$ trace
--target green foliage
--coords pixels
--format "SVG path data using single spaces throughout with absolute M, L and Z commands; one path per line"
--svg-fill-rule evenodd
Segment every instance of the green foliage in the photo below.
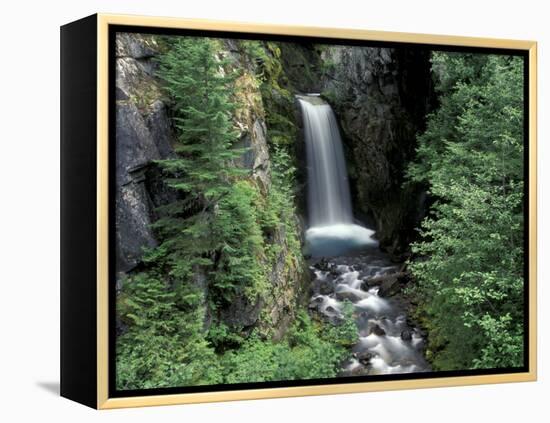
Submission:
M 281 247 L 273 237 L 274 233 L 282 227 L 286 238 L 286 242 L 288 249 L 287 260 L 296 260 L 302 257 L 301 244 L 299 237 L 299 229 L 296 219 L 296 212 L 294 200 L 295 195 L 294 191 L 295 181 L 295 168 L 291 165 L 292 160 L 285 149 L 273 146 L 271 158 L 272 166 L 272 171 L 271 176 L 272 182 L 264 204 L 260 211 L 260 222 L 266 242 L 266 248 L 273 265 Z M 288 263 L 290 267 L 297 263 Z
M 216 56 L 217 42 L 206 38 L 177 37 L 173 39 L 170 49 L 160 57 L 158 75 L 164 83 L 164 88 L 169 95 L 172 102 L 173 117 L 178 135 L 178 144 L 174 147 L 179 157 L 159 161 L 159 165 L 172 177 L 165 182 L 171 187 L 193 197 L 207 207 L 211 206 L 232 187 L 226 182 L 233 177 L 243 174 L 243 171 L 233 166 L 228 166 L 229 161 L 237 159 L 244 152 L 231 147 L 237 136 L 231 121 L 231 114 L 236 106 L 229 101 L 235 75 L 229 72 L 220 72 L 229 62 Z
M 335 377 L 340 369 L 340 364 L 349 352 L 347 348 L 348 336 L 339 337 L 343 334 L 335 330 L 329 330 L 323 325 L 313 322 L 305 312 L 300 312 L 294 325 L 288 333 L 286 338 L 278 342 L 263 340 L 255 334 L 248 338 L 241 348 L 229 352 L 222 357 L 224 379 L 225 383 L 288 380 Z M 358 335 L 355 329 L 354 336 Z
M 522 366 L 523 306 L 523 73 L 522 59 L 502 56 L 434 53 L 433 68 L 437 76 L 436 87 L 440 95 L 440 106 L 429 118 L 426 132 L 419 137 L 417 161 L 410 166 L 408 174 L 410 180 L 426 184 L 435 201 L 428 216 L 422 223 L 421 240 L 413 245 L 414 260 L 410 266 L 417 282 L 412 292 L 420 301 L 420 315 L 429 332 L 429 356 L 435 369 L 446 370 L 472 368 L 513 367 Z
M 279 43 L 272 42 L 244 41 L 241 45 L 245 54 L 253 59 L 256 64 L 257 75 L 261 82 L 260 88 L 263 102 L 266 110 L 266 122 L 268 130 L 268 140 L 272 146 L 285 146 L 288 150 L 292 145 L 296 137 L 297 129 L 293 118 L 294 114 L 294 99 L 288 87 L 288 79 L 284 71 L 281 54 L 281 48 Z
M 263 264 L 264 246 L 256 205 L 260 200 L 258 189 L 249 181 L 239 181 L 233 185 L 230 193 L 221 199 L 214 210 L 210 235 L 216 240 L 215 248 L 218 253 L 218 257 L 211 273 L 211 281 L 210 288 L 214 290 L 220 298 L 230 301 L 236 292 L 242 290 L 250 301 L 256 301 L 258 296 L 262 296 L 267 288 L 267 281 L 266 270 Z
M 209 343 L 215 348 L 216 352 L 223 353 L 225 350 L 230 349 L 239 348 L 244 341 L 245 340 L 244 336 L 236 332 L 234 329 L 230 328 L 222 322 L 212 325 L 209 329 L 206 336 Z
M 117 312 L 119 319 L 130 328 L 124 335 L 117 337 L 116 351 L 117 389 L 140 389 L 201 384 L 220 383 L 219 370 L 215 355 L 201 335 L 204 318 L 204 309 L 201 305 L 201 294 L 196 288 L 189 284 L 182 283 L 175 287 L 169 287 L 154 274 L 142 273 L 125 281 L 123 287 L 124 294 L 117 300 Z
M 249 172 L 235 166 L 233 162 L 243 154 L 244 150 L 232 148 L 237 136 L 230 118 L 236 107 L 230 102 L 235 78 L 233 73 L 227 69 L 227 62 L 216 55 L 219 47 L 214 40 L 203 38 L 177 37 L 159 61 L 159 75 L 173 102 L 174 120 L 178 134 L 177 158 L 157 161 L 167 176 L 167 184 L 184 195 L 186 199 L 164 207 L 165 216 L 158 220 L 154 226 L 163 239 L 160 249 L 166 251 L 171 276 L 189 278 L 198 266 L 205 267 L 209 284 L 212 291 L 209 300 L 213 302 L 230 301 L 234 295 L 243 289 L 251 299 L 260 294 L 265 287 L 264 269 L 260 264 L 263 253 L 261 233 L 257 221 L 255 205 L 258 195 L 254 187 L 249 183 L 240 179 Z
M 358 335 L 357 328 L 354 317 L 354 306 L 349 300 L 345 300 L 342 307 L 343 321 L 337 325 L 328 325 L 325 329 L 327 332 L 327 337 L 333 340 L 334 343 L 346 349 L 349 349 L 358 342 Z
M 340 364 L 349 353 L 349 347 L 357 341 L 357 331 L 352 316 L 353 306 L 344 309 L 345 321 L 337 326 L 312 321 L 307 312 L 301 311 L 285 337 L 281 341 L 265 340 L 255 333 L 247 337 L 238 336 L 224 324 L 211 325 L 206 340 L 200 332 L 204 316 L 204 308 L 200 307 L 200 292 L 188 286 L 183 289 L 173 290 L 157 279 L 142 273 L 124 285 L 124 297 L 119 299 L 117 310 L 120 318 L 129 325 L 130 331 L 117 338 L 117 389 L 131 389 L 225 383 L 236 383 L 335 377 L 340 369 Z M 211 345 L 216 346 L 216 355 Z

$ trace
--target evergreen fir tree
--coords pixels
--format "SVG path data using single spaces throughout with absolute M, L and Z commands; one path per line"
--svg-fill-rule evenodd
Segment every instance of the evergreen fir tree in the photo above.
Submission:
M 162 242 L 159 252 L 165 254 L 171 277 L 187 280 L 193 276 L 195 266 L 206 266 L 214 264 L 216 252 L 219 248 L 220 240 L 212 231 L 216 226 L 220 200 L 232 192 L 235 180 L 246 172 L 232 164 L 244 152 L 231 146 L 237 138 L 230 119 L 235 105 L 230 101 L 235 75 L 228 71 L 227 60 L 217 57 L 218 43 L 212 39 L 189 37 L 170 38 L 169 50 L 161 56 L 158 73 L 171 100 L 178 141 L 175 147 L 177 157 L 158 161 L 166 176 L 165 184 L 181 193 L 181 199 L 161 208 L 162 217 L 154 225 Z

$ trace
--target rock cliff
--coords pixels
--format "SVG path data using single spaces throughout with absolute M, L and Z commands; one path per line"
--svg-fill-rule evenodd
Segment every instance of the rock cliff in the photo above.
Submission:
M 168 111 L 157 81 L 154 76 L 155 64 L 152 59 L 158 47 L 153 37 L 136 34 L 118 34 L 116 41 L 116 114 L 116 226 L 117 230 L 116 251 L 116 273 L 128 272 L 140 262 L 143 247 L 152 247 L 157 244 L 150 225 L 155 218 L 155 207 L 162 203 L 167 193 L 153 187 L 160 185 L 153 175 L 151 163 L 155 160 L 166 158 L 174 154 L 172 147 L 174 137 L 168 116 Z
M 415 237 L 414 230 L 423 215 L 425 194 L 420 186 L 404 185 L 404 170 L 416 152 L 416 135 L 424 129 L 426 113 L 431 110 L 434 97 L 430 74 L 429 52 L 424 50 L 336 46 L 323 51 L 323 60 L 330 65 L 325 75 L 325 89 L 323 93 L 334 109 L 339 119 L 347 150 L 352 193 L 357 216 L 373 221 L 381 246 L 397 259 L 407 253 L 410 242 Z

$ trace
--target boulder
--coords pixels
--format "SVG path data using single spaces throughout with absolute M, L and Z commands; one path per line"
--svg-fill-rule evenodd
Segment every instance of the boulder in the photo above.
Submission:
M 371 277 L 366 277 L 368 278 L 363 278 L 360 286 L 361 290 L 366 291 L 376 286 L 378 286 L 379 282 L 375 280 L 375 279 Z
M 404 284 L 409 280 L 409 276 L 408 272 L 402 271 L 398 271 L 400 272 L 386 274 L 384 275 L 367 277 L 362 279 L 361 290 L 367 290 L 375 286 L 381 286 L 381 287 L 385 284 L 387 286 L 395 281 Z
M 408 342 L 412 340 L 412 332 L 408 330 L 405 330 L 401 332 L 401 339 L 404 341 Z
M 363 351 L 358 351 L 353 354 L 354 358 L 356 358 L 360 363 L 364 365 L 368 365 L 370 361 L 374 356 L 375 355 L 367 350 L 361 350 Z
M 329 295 L 333 293 L 334 291 L 334 285 L 332 281 L 328 279 L 323 279 L 325 280 L 320 280 L 316 281 L 319 294 L 324 295 Z
M 341 275 L 340 274 L 338 270 L 336 265 L 331 264 L 329 268 L 329 273 L 332 277 L 336 278 Z
M 382 328 L 377 324 L 376 324 L 370 329 L 370 333 L 378 336 L 382 336 L 386 335 L 386 333 L 384 329 Z
M 336 289 L 335 296 L 337 300 L 341 301 L 348 300 L 354 303 L 364 298 L 364 297 L 358 294 L 357 292 L 345 290 L 340 290 Z
M 325 312 L 328 313 L 333 314 L 337 314 L 339 313 L 337 309 L 336 309 L 332 306 L 328 306 L 325 308 Z
M 390 297 L 395 295 L 401 290 L 402 286 L 399 281 L 398 277 L 392 276 L 384 279 L 380 286 L 378 293 L 379 297 Z
M 347 377 L 354 376 L 362 376 L 367 374 L 368 370 L 365 365 L 361 364 L 360 365 L 356 365 L 350 368 L 345 368 L 347 369 L 342 370 L 339 376 Z
M 331 270 L 331 266 L 327 259 L 323 257 L 323 258 L 316 263 L 314 265 L 315 268 L 322 271 L 327 271 Z

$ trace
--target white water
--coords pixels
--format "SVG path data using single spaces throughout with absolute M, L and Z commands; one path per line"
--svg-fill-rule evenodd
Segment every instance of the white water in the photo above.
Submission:
M 299 101 L 302 109 L 308 168 L 308 198 L 309 220 L 311 226 L 325 226 L 338 223 L 353 223 L 353 219 L 346 166 L 341 139 L 336 119 L 330 106 L 325 103 L 321 103 L 316 96 L 314 102 L 310 102 L 303 96 Z
M 314 257 L 340 255 L 355 249 L 367 246 L 377 246 L 377 241 L 372 238 L 374 231 L 358 225 L 354 224 L 347 171 L 341 138 L 337 122 L 331 107 L 318 97 L 313 95 L 300 97 L 299 102 L 302 110 L 307 159 L 308 189 L 308 206 L 309 228 L 306 232 L 306 252 Z
M 356 224 L 348 224 L 338 223 L 336 224 L 310 227 L 305 233 L 306 243 L 306 249 L 309 254 L 314 257 L 331 256 L 336 256 L 361 247 L 372 246 L 377 246 L 378 242 L 372 238 L 374 231 Z
M 350 300 L 354 307 L 354 318 L 358 334 L 358 341 L 352 349 L 349 359 L 342 364 L 341 375 L 348 376 L 405 373 L 430 371 L 429 365 L 423 357 L 424 341 L 421 332 L 408 323 L 404 307 L 398 298 L 384 298 L 379 295 L 379 285 L 367 288 L 364 281 L 374 277 L 397 272 L 397 265 L 391 263 L 386 255 L 380 252 L 372 251 L 367 254 L 350 257 L 337 257 L 330 259 L 326 265 L 331 269 L 323 271 L 311 265 L 315 277 L 313 281 L 313 295 L 311 299 L 310 308 L 333 324 L 339 324 L 338 321 L 343 318 L 343 299 Z M 320 294 L 321 285 L 324 285 L 325 294 Z

